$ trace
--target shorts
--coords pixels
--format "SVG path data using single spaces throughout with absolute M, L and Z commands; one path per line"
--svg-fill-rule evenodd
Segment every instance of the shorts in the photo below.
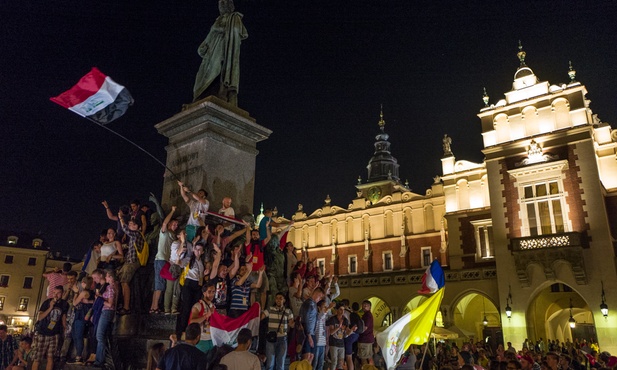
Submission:
M 154 263 L 154 290 L 157 291 L 164 291 L 166 288 L 166 281 L 163 277 L 162 278 L 160 273 L 163 267 L 167 262 L 163 260 L 155 260 Z
M 372 359 L 373 355 L 373 344 L 371 343 L 358 343 L 358 357 L 361 359 Z
M 118 271 L 118 275 L 120 283 L 130 283 L 135 273 L 140 266 L 140 263 L 138 262 L 131 263 L 125 262 Z
M 359 334 L 352 332 L 350 335 L 345 338 L 344 337 L 345 351 L 345 355 L 350 357 L 353 353 L 353 344 L 358 340 Z
M 35 349 L 33 359 L 36 361 L 38 361 L 55 356 L 58 346 L 60 335 L 58 334 L 51 336 L 47 336 L 40 334 L 36 334 L 31 348 Z
M 316 353 L 317 345 L 316 337 L 315 335 L 311 335 L 314 345 L 313 347 L 310 347 L 309 338 L 308 340 L 309 334 L 306 334 L 306 337 L 303 344 L 302 349 L 302 354 L 310 353 L 314 354 Z

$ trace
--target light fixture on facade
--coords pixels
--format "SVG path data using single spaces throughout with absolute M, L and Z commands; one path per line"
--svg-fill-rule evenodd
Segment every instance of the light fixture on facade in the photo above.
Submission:
M 608 316 L 608 306 L 605 302 L 605 293 L 603 287 L 603 282 L 601 282 L 602 286 L 602 290 L 601 295 L 602 302 L 600 306 L 601 313 L 602 313 L 605 318 Z
M 482 322 L 484 326 L 487 326 L 488 324 L 488 320 L 486 315 L 485 304 L 485 299 L 483 296 L 483 309 L 484 315 L 483 322 Z
M 572 306 L 572 300 L 570 297 L 570 317 L 568 321 L 570 328 L 573 329 L 576 327 L 576 320 L 573 318 L 572 313 L 573 304 Z
M 512 309 L 510 306 L 511 302 L 512 304 L 511 288 L 509 285 L 509 292 L 508 296 L 506 300 L 506 304 L 505 311 L 507 318 L 510 319 L 512 315 Z

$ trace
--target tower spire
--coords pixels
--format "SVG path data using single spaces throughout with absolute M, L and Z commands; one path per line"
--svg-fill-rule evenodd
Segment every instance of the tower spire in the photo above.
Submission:
M 568 75 L 571 81 L 569 82 L 572 83 L 576 82 L 575 80 L 576 74 L 576 70 L 573 68 L 572 63 L 573 62 L 569 61 L 569 66 Z
M 378 124 L 382 132 L 384 131 L 386 122 L 385 121 L 383 118 L 383 104 L 380 104 L 380 119 L 378 122 Z

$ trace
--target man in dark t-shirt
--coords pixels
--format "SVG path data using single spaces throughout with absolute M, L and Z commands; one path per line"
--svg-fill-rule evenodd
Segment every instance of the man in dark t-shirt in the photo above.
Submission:
M 194 346 L 200 341 L 201 331 L 201 326 L 197 323 L 192 323 L 187 326 L 185 333 L 186 342 L 180 343 L 166 351 L 157 364 L 157 370 L 205 370 L 208 363 L 208 359 L 204 352 L 203 352 Z
M 37 323 L 35 327 L 37 334 L 34 338 L 33 348 L 35 348 L 34 359 L 32 366 L 32 370 L 38 370 L 41 359 L 46 358 L 47 360 L 46 370 L 52 370 L 54 363 L 53 359 L 56 354 L 60 338 L 65 329 L 66 325 L 67 314 L 69 307 L 68 303 L 62 299 L 63 291 L 63 286 L 59 285 L 54 288 L 53 297 L 43 302 L 39 310 L 38 319 Z
M 349 325 L 348 319 L 344 316 L 345 306 L 339 303 L 336 310 L 336 315 L 329 318 L 326 323 L 329 328 L 330 337 L 329 338 L 329 347 L 331 363 L 330 370 L 343 369 L 343 367 L 345 356 L 345 346 L 344 339 L 346 335 L 346 330 Z

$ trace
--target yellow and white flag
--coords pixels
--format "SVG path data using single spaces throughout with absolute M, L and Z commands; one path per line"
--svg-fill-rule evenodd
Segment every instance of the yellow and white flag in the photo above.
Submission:
M 398 362 L 405 350 L 412 344 L 421 345 L 428 342 L 444 293 L 445 288 L 441 288 L 425 301 L 416 308 L 402 317 L 381 333 L 377 335 L 376 339 L 382 350 L 383 355 L 389 370 L 395 369 Z

